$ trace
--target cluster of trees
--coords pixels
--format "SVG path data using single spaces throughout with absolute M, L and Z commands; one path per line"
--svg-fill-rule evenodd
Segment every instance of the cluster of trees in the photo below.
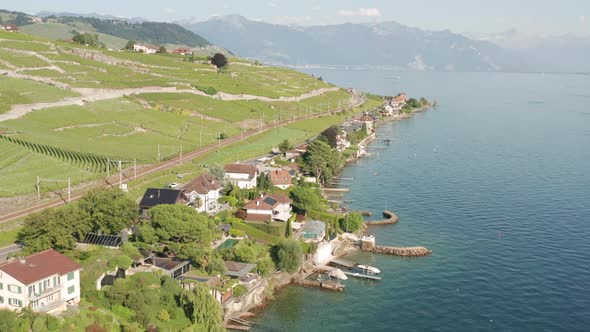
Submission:
M 278 147 L 281 152 L 284 153 L 288 151 L 293 149 L 294 147 L 288 139 L 284 139 L 279 145 Z
M 70 204 L 59 208 L 51 209 L 31 215 L 25 219 L 24 225 L 18 236 L 18 241 L 24 245 L 23 254 L 29 254 L 52 248 L 61 251 L 73 250 L 76 242 L 82 240 L 87 233 L 100 231 L 104 234 L 118 234 L 124 229 L 130 226 L 137 217 L 138 213 L 138 207 L 136 203 L 126 197 L 124 193 L 118 188 L 111 189 L 98 189 L 90 191 L 76 203 Z
M 404 104 L 403 110 L 407 112 L 413 110 L 413 109 L 422 107 L 427 106 L 430 104 L 428 100 L 426 98 L 422 97 L 418 100 L 414 98 L 409 98 L 405 106 Z
M 326 137 L 322 135 L 320 138 L 315 140 L 307 146 L 307 150 L 303 155 L 303 170 L 310 174 L 313 174 L 319 182 L 323 184 L 331 182 L 332 178 L 340 169 L 344 160 L 342 157 L 341 153 L 331 147 Z
M 249 240 L 242 240 L 233 247 L 221 249 L 217 251 L 220 259 L 230 261 L 235 261 L 256 264 L 256 270 L 260 275 L 265 276 L 275 271 L 275 264 L 272 259 L 269 251 L 268 246 L 256 243 Z
M 96 47 L 105 48 L 105 47 L 104 43 L 100 42 L 99 37 L 99 35 L 94 33 L 77 33 L 72 39 L 72 41 L 78 44 L 84 45 L 92 47 Z
M 353 212 L 346 214 L 344 217 L 339 220 L 339 223 L 340 229 L 344 231 L 349 233 L 353 233 L 359 230 L 363 224 L 364 222 L 363 218 L 361 214 L 357 212 Z
M 117 279 L 113 285 L 105 288 L 102 306 L 108 308 L 119 316 L 127 318 L 122 326 L 125 331 L 131 330 L 144 331 L 151 328 L 156 330 L 170 328 L 173 320 L 175 329 L 182 330 L 188 327 L 211 331 L 221 328 L 222 322 L 222 310 L 220 304 L 210 295 L 207 287 L 200 283 L 194 283 L 192 290 L 184 290 L 177 281 L 167 276 L 158 277 L 152 273 L 139 273 L 124 279 Z

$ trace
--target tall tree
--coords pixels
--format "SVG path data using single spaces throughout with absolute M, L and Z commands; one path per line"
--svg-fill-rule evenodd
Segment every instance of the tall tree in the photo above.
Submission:
M 282 153 L 286 153 L 285 152 L 293 149 L 293 146 L 288 139 L 284 139 L 279 145 L 279 149 Z
M 84 220 L 92 226 L 94 231 L 101 231 L 107 234 L 117 234 L 127 227 L 129 227 L 138 215 L 138 205 L 133 201 L 126 197 L 124 192 L 117 188 L 110 188 L 106 189 L 98 189 L 90 191 L 81 198 L 78 204 L 83 215 Z
M 282 270 L 292 273 L 297 271 L 300 267 L 302 263 L 302 258 L 303 252 L 300 244 L 297 240 L 291 239 L 286 239 L 277 244 L 275 249 L 276 255 L 277 266 Z
M 215 227 L 214 222 L 205 215 L 199 213 L 193 208 L 183 205 L 159 205 L 150 209 L 151 223 L 161 241 L 167 241 L 179 243 L 189 243 L 203 246 L 207 245 L 213 240 Z
M 180 298 L 180 302 L 185 311 L 186 316 L 195 324 L 202 328 L 205 331 L 217 331 L 222 329 L 221 325 L 223 320 L 221 306 L 213 297 L 209 292 L 208 286 L 202 283 L 193 283 L 193 290 L 183 292 Z
M 213 164 L 208 167 L 209 172 L 218 180 L 221 181 L 223 181 L 225 177 L 225 172 L 224 167 L 218 164 Z
M 18 235 L 18 241 L 24 245 L 24 254 L 30 254 L 52 248 L 61 251 L 74 249 L 77 240 L 76 235 L 82 239 L 91 229 L 91 225 L 86 222 L 81 216 L 80 210 L 74 205 L 67 205 L 63 207 L 45 210 L 45 211 L 31 215 L 25 219 L 24 225 Z
M 211 63 L 217 67 L 218 68 L 222 68 L 226 66 L 228 62 L 226 56 L 220 53 L 216 53 L 211 59 Z
M 319 210 L 321 201 L 320 194 L 315 188 L 311 187 L 295 186 L 290 192 L 290 196 L 293 201 L 293 205 L 300 211 L 298 212 L 306 213 L 312 210 Z

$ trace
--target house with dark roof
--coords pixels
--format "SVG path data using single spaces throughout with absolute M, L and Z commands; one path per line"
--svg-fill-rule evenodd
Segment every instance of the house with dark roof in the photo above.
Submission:
M 246 221 L 268 221 L 272 220 L 281 221 L 287 221 L 292 216 L 291 211 L 291 199 L 281 194 L 271 194 L 262 196 L 248 202 L 244 207 L 246 211 Z
M 255 165 L 251 165 L 235 163 L 233 164 L 225 164 L 224 169 L 226 174 L 225 179 L 232 184 L 237 186 L 242 189 L 250 189 L 255 188 L 257 184 L 258 170 Z
M 80 300 L 80 265 L 66 256 L 52 249 L 49 249 L 20 259 L 16 259 L 0 265 L 0 309 L 19 310 L 27 307 L 36 312 L 55 313 L 63 311 L 68 307 L 77 305 Z
M 274 170 L 269 172 L 268 177 L 271 183 L 276 187 L 280 188 L 284 190 L 288 188 L 292 185 L 292 179 L 291 175 L 288 171 L 284 170 Z
M 224 262 L 226 269 L 226 275 L 233 278 L 242 279 L 246 277 L 256 266 L 256 264 L 238 262 L 234 261 L 226 261 Z
M 200 212 L 209 212 L 219 208 L 218 200 L 221 196 L 221 182 L 218 180 L 210 173 L 205 173 L 196 178 L 182 187 L 184 197 L 189 204 L 194 207 Z
M 148 188 L 144 194 L 139 204 L 141 218 L 149 218 L 148 210 L 155 206 L 165 204 L 173 205 L 174 204 L 185 203 L 184 199 L 183 199 L 181 190 L 171 189 L 152 188 Z

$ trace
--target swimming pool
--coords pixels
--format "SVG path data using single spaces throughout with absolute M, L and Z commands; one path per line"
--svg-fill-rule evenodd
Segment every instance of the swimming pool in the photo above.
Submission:
M 227 239 L 216 248 L 217 249 L 221 249 L 230 248 L 237 244 L 240 240 L 236 239 Z

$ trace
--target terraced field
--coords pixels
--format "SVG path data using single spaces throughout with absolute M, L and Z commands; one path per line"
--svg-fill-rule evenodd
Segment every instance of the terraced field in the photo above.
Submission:
M 91 48 L 34 37 L 21 33 L 0 32 L 0 74 L 0 119 L 0 196 L 31 194 L 35 192 L 34 181 L 37 175 L 49 178 L 71 176 L 73 184 L 103 177 L 107 168 L 111 170 L 116 166 L 115 160 L 137 161 L 138 165 L 149 164 L 175 156 L 217 142 L 219 138 L 235 136 L 263 125 L 344 107 L 350 103 L 350 94 L 313 77 L 292 70 L 256 65 L 243 59 L 231 58 L 229 66 L 219 71 L 203 60 L 191 62 L 187 56 L 167 55 L 151 55 Z M 246 157 L 265 152 L 285 138 L 300 142 L 314 134 L 315 130 L 291 127 L 277 129 L 218 154 L 210 162 L 219 162 L 242 156 Z M 54 184 L 57 189 L 64 184 Z

